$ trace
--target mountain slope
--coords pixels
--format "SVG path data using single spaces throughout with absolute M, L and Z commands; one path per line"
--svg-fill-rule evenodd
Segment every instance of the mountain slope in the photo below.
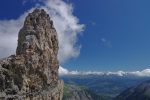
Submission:
M 92 91 L 87 88 L 88 87 L 73 85 L 75 84 L 65 84 L 64 89 L 64 93 L 63 100 L 110 100 L 110 98 L 106 96 L 100 95 L 98 95 Z
M 96 94 L 100 96 L 100 97 L 109 98 L 108 100 L 110 100 L 110 98 L 114 98 L 115 97 L 125 90 L 130 87 L 132 87 L 141 83 L 142 82 L 143 82 L 149 79 L 148 77 L 137 77 L 129 76 L 131 77 L 117 76 L 113 75 L 109 76 L 91 75 L 73 75 L 71 76 L 61 76 L 61 79 L 63 79 L 65 83 L 70 84 L 74 84 L 78 86 L 83 86 L 88 88 L 91 92 Z
M 84 89 L 75 85 L 66 84 L 64 87 L 64 93 L 63 100 L 93 100 L 90 94 Z
M 115 100 L 150 100 L 150 81 L 146 81 L 142 83 L 136 87 L 130 88 L 121 93 L 121 94 L 114 99 Z

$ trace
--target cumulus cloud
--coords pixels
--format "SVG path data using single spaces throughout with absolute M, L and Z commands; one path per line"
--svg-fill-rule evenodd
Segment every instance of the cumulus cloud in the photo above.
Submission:
M 59 0 L 46 0 L 44 4 L 46 4 L 42 7 L 47 10 L 48 14 L 49 13 L 52 18 L 54 22 L 55 27 L 58 33 L 59 42 L 59 46 L 60 50 L 59 49 L 59 54 L 58 56 L 60 61 L 63 62 L 73 57 L 77 57 L 79 55 L 81 46 L 80 45 L 78 46 L 76 45 L 77 39 L 78 34 L 83 31 L 84 27 L 84 25 L 83 24 L 79 24 L 79 19 L 73 15 L 73 6 L 70 4 L 63 2 L 65 1 Z
M 37 4 L 39 8 L 44 8 L 49 14 L 54 22 L 54 25 L 57 31 L 58 35 L 59 43 L 59 48 L 60 46 L 58 57 L 61 63 L 73 57 L 77 57 L 79 55 L 81 46 L 76 44 L 77 42 L 77 38 L 79 33 L 83 31 L 84 26 L 83 24 L 79 24 L 79 19 L 75 16 L 73 14 L 73 6 L 61 0 L 36 0 L 41 2 Z M 17 44 L 17 37 L 19 29 L 23 26 L 23 23 L 26 15 L 34 9 L 36 7 L 33 7 L 28 11 L 21 15 L 18 19 L 4 20 L 0 20 L 0 58 L 6 57 L 10 55 L 15 53 L 15 51 Z M 25 0 L 26 3 L 29 0 Z M 42 5 L 41 3 L 42 1 Z
M 59 68 L 59 75 L 62 75 L 60 76 L 65 75 L 80 75 L 80 72 L 76 71 L 70 71 L 65 68 L 64 69 L 61 65 Z
M 104 75 L 109 76 L 114 75 L 123 77 L 121 76 L 130 76 L 145 77 L 150 77 L 150 69 L 147 69 L 140 71 L 127 72 L 123 71 L 109 72 L 111 71 L 107 72 L 93 71 L 82 72 L 78 71 L 70 71 L 60 66 L 59 70 L 59 74 L 62 76 L 63 75 L 100 75 L 100 76 Z
M 146 70 L 132 72 L 128 73 L 130 74 L 138 76 L 148 76 L 146 77 L 150 76 L 150 69 L 144 69 Z
M 70 72 L 68 70 L 60 66 L 59 69 L 59 75 L 66 75 Z

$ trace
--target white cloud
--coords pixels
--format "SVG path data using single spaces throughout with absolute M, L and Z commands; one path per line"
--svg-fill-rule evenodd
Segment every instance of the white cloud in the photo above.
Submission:
M 77 71 L 70 71 L 60 66 L 59 70 L 59 74 L 62 76 L 63 75 L 100 75 L 100 76 L 104 75 L 109 76 L 114 75 L 123 77 L 121 76 L 131 76 L 146 77 L 150 77 L 150 69 L 147 69 L 140 71 L 127 72 L 123 71 L 111 72 L 106 72 L 92 71 L 83 72 Z
M 108 72 L 104 74 L 109 75 L 113 75 L 122 76 L 126 75 L 126 72 L 122 71 L 118 71 L 116 72 Z
M 32 9 L 28 11 L 21 15 L 18 19 L 4 20 L 0 20 L 0 58 L 6 57 L 11 55 L 14 54 L 15 54 L 15 52 L 17 45 L 17 41 L 19 29 L 23 26 L 23 24 L 25 17 L 27 14 L 29 12 L 33 10 L 33 7 Z
M 80 75 L 80 72 L 76 71 L 70 71 L 66 69 L 61 66 L 59 68 L 59 75 Z
M 68 70 L 60 66 L 59 69 L 59 74 L 62 75 L 66 75 L 70 72 Z
M 150 69 L 144 69 L 146 70 L 132 72 L 128 73 L 130 74 L 138 76 L 145 76 L 149 77 L 150 75 Z
M 101 44 L 106 47 L 111 48 L 112 46 L 111 40 L 110 42 L 109 40 L 105 38 L 101 38 Z
M 78 34 L 83 31 L 84 25 L 80 24 L 78 18 L 73 15 L 73 6 L 70 4 L 68 4 L 61 0 L 46 0 L 45 5 L 43 8 L 45 8 L 52 18 L 54 22 L 55 27 L 58 33 L 59 43 L 60 44 L 59 47 L 60 48 L 58 57 L 59 57 L 60 62 L 63 62 L 73 57 L 77 57 L 78 56 L 80 52 L 80 47 L 82 46 L 76 46 L 77 38 Z
M 84 25 L 80 24 L 79 25 L 79 21 L 77 17 L 73 15 L 73 6 L 61 0 L 45 0 L 41 1 L 45 5 L 41 5 L 37 4 L 38 6 L 38 7 L 46 9 L 49 14 L 54 22 L 54 25 L 57 31 L 59 40 L 59 54 L 58 56 L 61 63 L 73 57 L 77 57 L 79 55 L 81 46 L 76 44 L 78 34 L 83 31 Z M 22 27 L 24 20 L 24 19 L 27 14 L 28 13 L 23 13 L 18 19 L 6 20 L 0 20 L 0 58 L 6 57 L 10 55 L 15 53 L 15 51 L 17 44 L 17 38 L 19 29 Z M 27 12 L 31 12 L 31 11 L 34 7 L 32 8 Z M 36 0 L 38 1 L 40 0 Z

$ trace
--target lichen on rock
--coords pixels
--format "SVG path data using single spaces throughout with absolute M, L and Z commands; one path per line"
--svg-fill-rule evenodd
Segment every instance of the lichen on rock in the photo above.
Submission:
M 25 20 L 24 25 L 20 31 L 18 37 L 18 44 L 16 52 L 16 55 L 13 55 L 7 58 L 0 60 L 0 100 L 5 100 L 9 99 L 14 100 L 60 100 L 62 99 L 63 91 L 63 82 L 59 80 L 58 75 L 59 62 L 57 58 L 58 50 L 59 49 L 58 44 L 58 40 L 57 33 L 54 27 L 53 22 L 50 18 L 48 14 L 42 9 L 36 9 L 31 13 L 29 13 Z

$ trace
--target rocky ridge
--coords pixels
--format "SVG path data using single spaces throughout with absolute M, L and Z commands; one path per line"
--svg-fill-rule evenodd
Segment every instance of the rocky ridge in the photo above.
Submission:
M 16 55 L 13 55 L 7 58 L 0 60 L 0 100 L 53 100 L 60 100 L 62 99 L 63 91 L 63 81 L 59 81 L 58 74 L 59 62 L 57 58 L 58 51 L 59 47 L 58 46 L 58 42 L 57 33 L 54 27 L 53 22 L 50 18 L 48 14 L 42 9 L 36 9 L 31 13 L 29 13 L 25 20 L 23 27 L 20 31 L 18 37 L 18 44 L 16 52 Z
M 127 89 L 124 91 L 119 95 L 115 98 L 113 99 L 116 100 L 150 100 L 150 81 L 146 81 L 142 83 L 135 87 L 130 87 L 132 88 Z

